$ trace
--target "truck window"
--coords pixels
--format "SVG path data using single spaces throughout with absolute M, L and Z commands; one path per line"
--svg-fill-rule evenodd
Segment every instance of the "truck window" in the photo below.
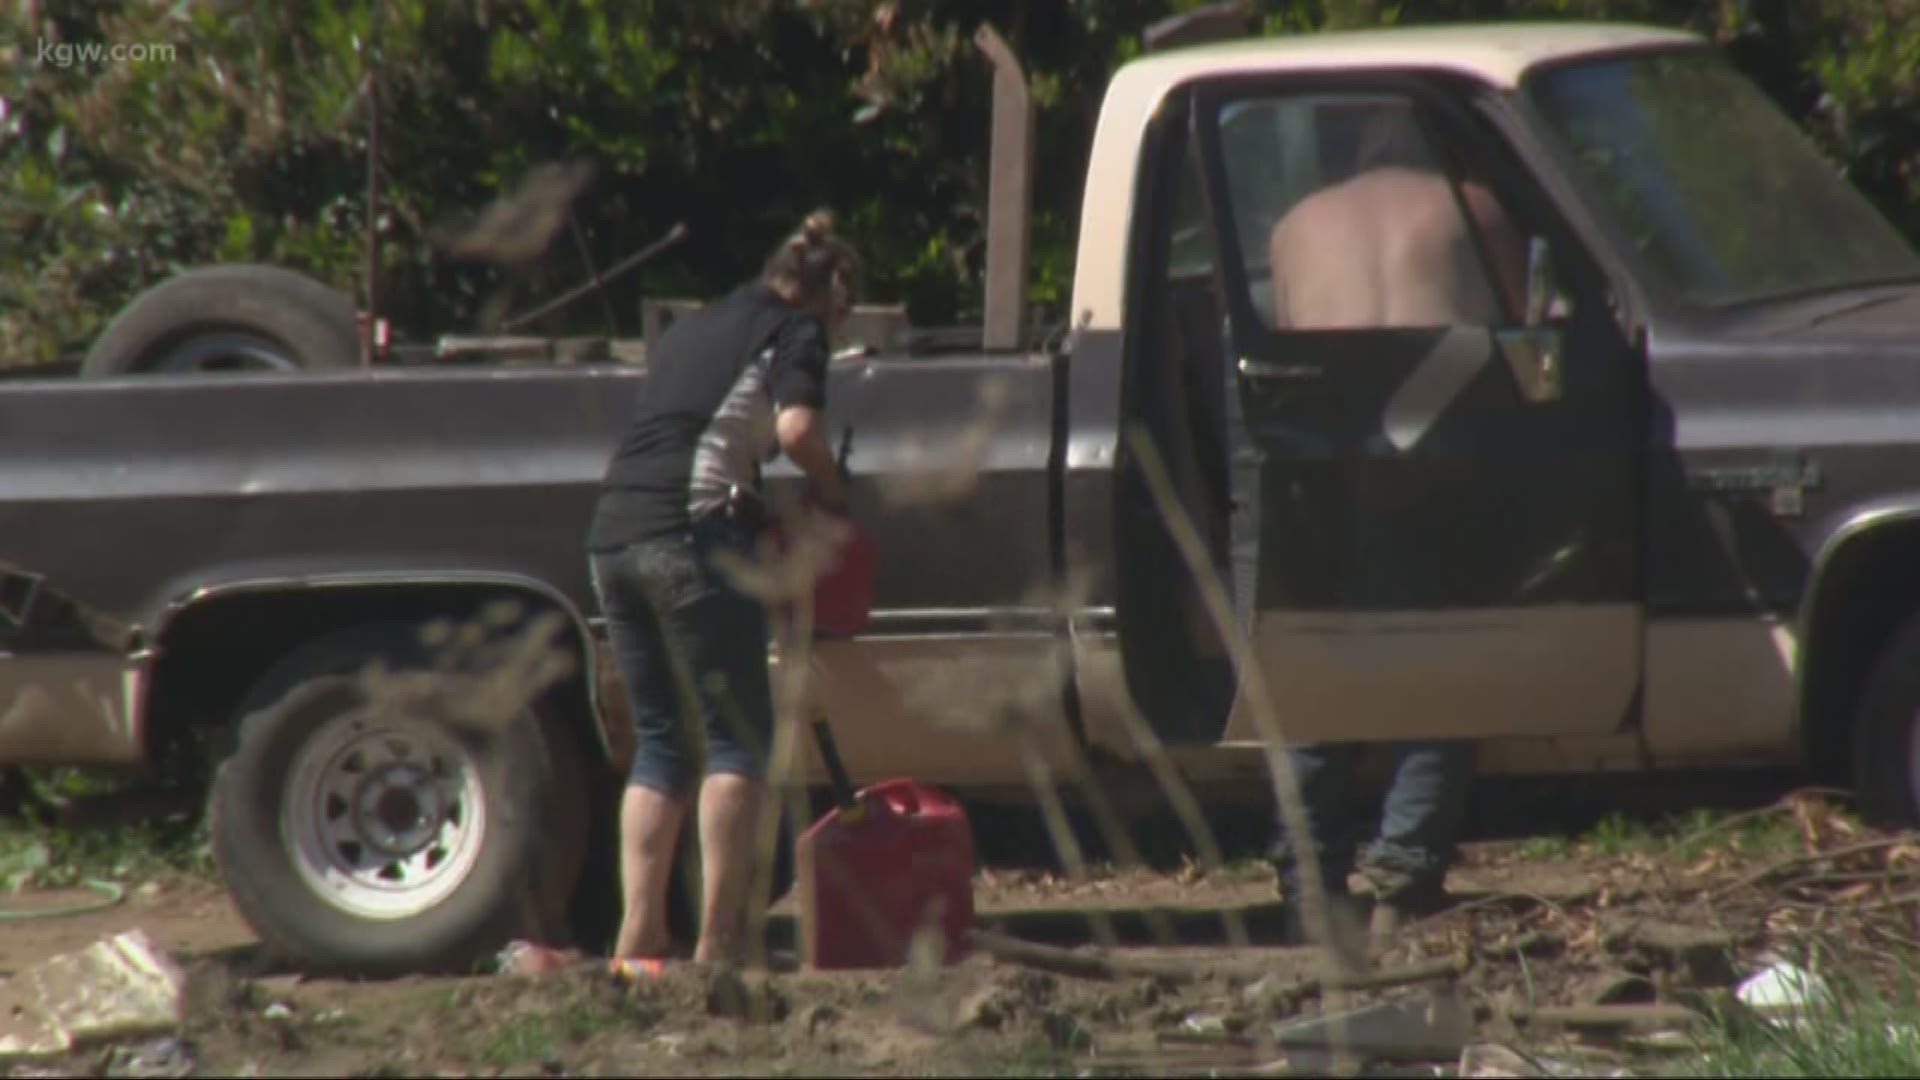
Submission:
M 1763 93 L 1712 52 L 1689 50 L 1580 63 L 1548 70 L 1531 80 L 1528 91 L 1602 209 L 1637 251 L 1664 293 L 1707 307 L 1884 282 L 1920 279 L 1920 256 Z
M 1411 100 L 1391 94 L 1325 93 L 1239 100 L 1223 106 L 1218 123 L 1232 222 L 1244 260 L 1253 306 L 1269 328 L 1281 330 L 1427 328 L 1454 325 L 1495 325 L 1512 313 L 1509 249 L 1519 242 L 1484 184 L 1457 184 Z M 1496 289 L 1488 258 L 1499 260 L 1503 289 Z
M 1166 179 L 1165 215 L 1153 228 L 1164 233 L 1150 249 L 1165 251 L 1165 263 L 1152 267 L 1149 298 L 1142 312 L 1145 336 L 1156 362 L 1143 374 L 1154 402 L 1146 408 L 1158 420 L 1149 424 L 1166 444 L 1162 449 L 1182 482 L 1223 485 L 1217 466 L 1225 461 L 1224 445 L 1217 442 L 1224 393 L 1225 321 L 1216 282 L 1217 254 L 1214 235 L 1209 227 L 1200 169 L 1193 144 L 1182 138 L 1168 157 L 1171 173 Z M 1183 474 L 1197 470 L 1204 478 L 1196 480 Z
M 1169 257 L 1166 276 L 1170 280 L 1208 281 L 1215 269 L 1215 254 L 1211 232 L 1208 228 L 1204 198 L 1192 154 L 1188 152 L 1179 155 L 1178 174 L 1174 179 L 1170 213 Z

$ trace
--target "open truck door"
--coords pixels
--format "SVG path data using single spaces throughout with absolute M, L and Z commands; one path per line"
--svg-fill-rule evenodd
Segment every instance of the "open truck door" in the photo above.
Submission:
M 1186 139 L 1203 200 L 1223 314 L 1226 541 L 1239 614 L 1288 741 L 1574 735 L 1612 732 L 1634 721 L 1642 658 L 1639 482 L 1645 395 L 1642 369 L 1612 320 L 1599 272 L 1558 253 L 1574 249 L 1543 196 L 1479 121 L 1408 79 L 1341 76 L 1212 82 L 1188 99 Z M 1374 167 L 1438 172 L 1474 239 L 1456 294 L 1479 294 L 1488 317 L 1334 319 L 1335 328 L 1297 325 L 1288 291 L 1310 286 L 1315 262 L 1343 259 L 1341 243 L 1324 244 L 1276 269 L 1269 261 L 1276 225 L 1305 199 Z M 1520 252 L 1497 250 L 1474 199 L 1490 195 L 1507 213 Z M 1258 740 L 1264 731 L 1242 690 L 1232 704 L 1225 740 Z M 1477 163 L 1478 192 L 1462 184 L 1462 163 Z M 1392 159 L 1376 158 L 1393 124 Z

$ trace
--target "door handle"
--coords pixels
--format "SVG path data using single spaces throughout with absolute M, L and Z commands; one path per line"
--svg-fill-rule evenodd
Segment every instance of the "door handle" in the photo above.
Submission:
M 1260 361 L 1242 357 L 1237 362 L 1237 368 L 1241 375 L 1250 379 L 1302 382 L 1318 381 L 1324 377 L 1324 368 L 1314 364 L 1290 364 L 1267 361 Z

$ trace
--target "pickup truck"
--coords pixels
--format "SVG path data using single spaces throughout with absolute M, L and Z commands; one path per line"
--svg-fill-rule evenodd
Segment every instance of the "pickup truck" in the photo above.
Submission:
M 1151 775 L 1211 792 L 1267 783 L 1265 730 L 1234 657 L 1250 657 L 1286 739 L 1471 738 L 1486 772 L 1563 773 L 1741 765 L 1802 767 L 1852 783 L 1876 814 L 1914 820 L 1920 800 L 1920 256 L 1711 43 L 1688 33 L 1632 26 L 1527 24 L 1330 33 L 1177 46 L 1130 61 L 1111 77 L 1088 160 L 1068 332 L 1037 349 L 1000 330 L 1024 236 L 995 233 L 984 348 L 921 355 L 882 352 L 834 362 L 829 420 L 853 427 L 854 513 L 883 555 L 870 625 L 812 649 L 814 686 L 855 776 L 904 774 L 966 790 L 1024 789 L 1034 779 Z M 228 733 L 210 804 L 215 851 L 240 908 L 266 941 L 310 963 L 391 969 L 471 961 L 608 886 L 610 802 L 624 763 L 625 727 L 580 544 L 603 465 L 645 378 L 643 363 L 499 364 L 445 368 L 158 374 L 0 383 L 0 557 L 14 568 L 1 595 L 0 764 L 140 764 L 183 731 Z M 1373 117 L 1412 116 L 1440 169 L 1470 158 L 1525 240 L 1525 302 L 1492 325 L 1294 330 L 1275 324 L 1268 238 L 1291 206 L 1360 169 Z M 500 633 L 544 626 L 570 662 L 500 694 L 513 718 L 480 730 L 458 719 L 477 678 L 520 655 L 436 665 L 418 629 L 475 621 Z M 1020 111 L 996 115 L 995 207 L 1025 197 Z M 412 689 L 383 697 L 350 675 L 374 660 Z M 1200 587 L 1221 585 L 1233 619 L 1210 618 Z M 791 496 L 799 477 L 782 462 L 768 484 Z

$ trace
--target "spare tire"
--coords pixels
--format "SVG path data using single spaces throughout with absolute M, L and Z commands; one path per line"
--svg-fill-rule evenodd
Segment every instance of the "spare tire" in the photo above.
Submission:
M 234 370 L 288 371 L 358 367 L 361 353 L 357 308 L 348 296 L 301 273 L 278 267 L 242 264 L 198 268 L 181 273 L 139 295 L 106 327 L 80 366 L 81 377 L 107 377 L 131 374 Z

